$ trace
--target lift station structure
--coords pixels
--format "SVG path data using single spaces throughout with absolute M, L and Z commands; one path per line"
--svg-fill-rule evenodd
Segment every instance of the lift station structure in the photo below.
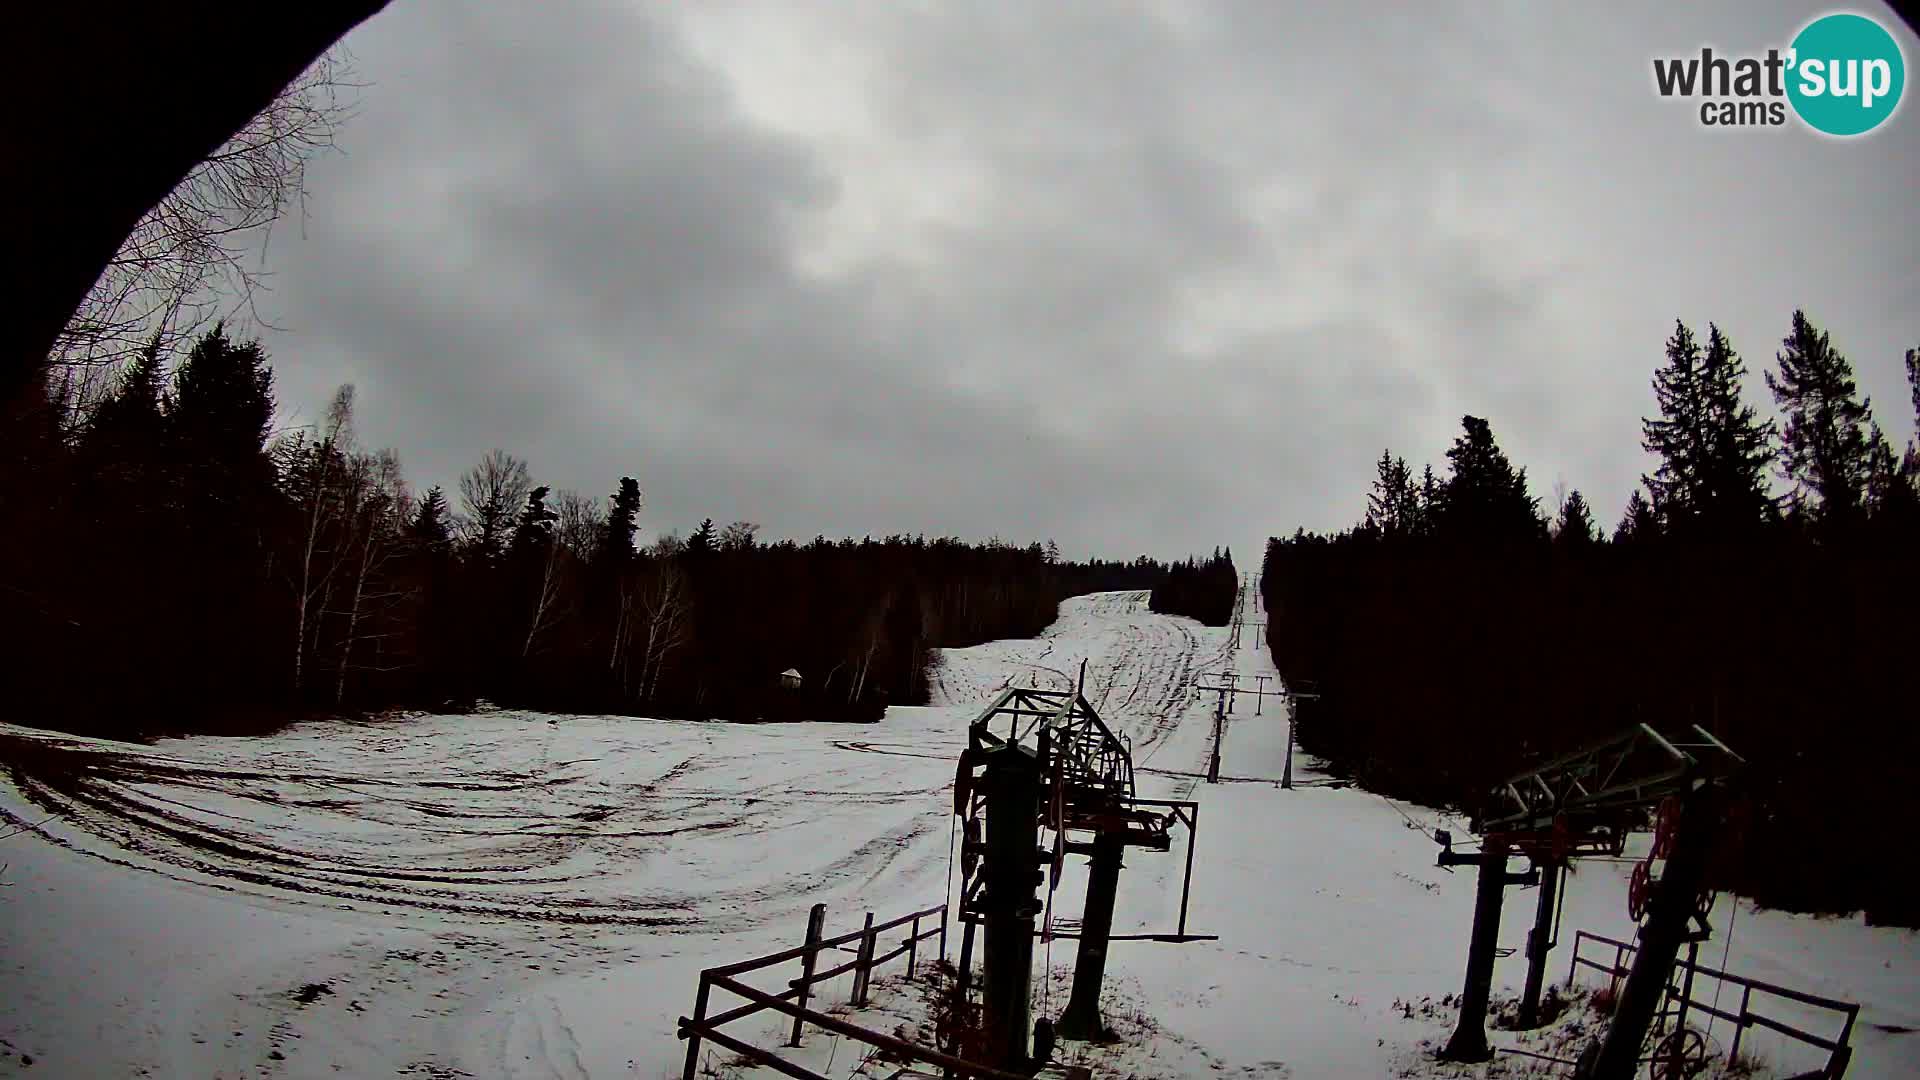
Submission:
M 1185 825 L 1188 841 L 1178 929 L 1172 934 L 1125 935 L 1134 939 L 1182 941 L 1203 939 L 1185 932 L 1198 804 L 1191 801 L 1143 799 L 1136 793 L 1130 745 L 1109 729 L 1080 692 L 1008 687 L 972 724 L 955 779 L 954 810 L 961 820 L 961 881 L 957 915 L 964 927 L 951 1018 L 951 1053 L 998 1068 L 1029 1072 L 1049 1055 L 1052 1038 L 1097 1039 L 1105 1035 L 1099 1005 L 1119 876 L 1126 848 L 1169 852 L 1173 828 Z M 1036 921 L 1046 906 L 1036 893 L 1041 885 L 1057 889 L 1069 854 L 1089 856 L 1091 865 L 1070 999 L 1058 1022 L 1030 1015 Z M 970 973 L 976 930 L 984 928 L 984 968 L 978 1009 L 973 1003 Z
M 1571 859 L 1622 854 L 1628 833 L 1645 825 L 1649 810 L 1656 810 L 1653 854 L 1634 871 L 1629 898 L 1630 915 L 1642 924 L 1639 950 L 1604 1037 L 1590 1046 L 1580 1061 L 1576 1076 L 1624 1080 L 1638 1069 L 1642 1044 L 1669 981 L 1680 945 L 1704 941 L 1711 931 L 1705 919 L 1712 903 L 1707 873 L 1715 842 L 1726 830 L 1731 804 L 1726 787 L 1745 761 L 1699 725 L 1672 739 L 1641 723 L 1593 746 L 1557 758 L 1494 785 L 1470 824 L 1482 839 L 1479 853 L 1455 853 L 1448 833 L 1437 831 L 1441 866 L 1476 865 L 1478 879 L 1461 1012 L 1456 1030 L 1440 1056 L 1450 1061 L 1484 1061 L 1493 1055 L 1485 1031 L 1504 889 L 1513 883 L 1539 886 L 1535 923 L 1526 940 L 1527 975 L 1518 1016 L 1520 1027 L 1536 1027 L 1546 959 L 1553 943 L 1559 880 Z M 1509 856 L 1517 853 L 1530 859 L 1528 872 L 1509 873 Z M 1658 881 L 1650 874 L 1654 859 L 1665 860 Z

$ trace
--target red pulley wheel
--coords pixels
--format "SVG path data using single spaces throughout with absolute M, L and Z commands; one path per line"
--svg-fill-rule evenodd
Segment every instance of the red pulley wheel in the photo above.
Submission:
M 1629 882 L 1628 909 L 1631 918 L 1638 923 L 1644 915 L 1653 885 L 1649 863 L 1644 861 L 1635 865 Z
M 1666 858 L 1670 854 L 1677 830 L 1680 806 L 1679 800 L 1675 797 L 1670 796 L 1662 801 L 1657 812 L 1653 846 L 1650 858 Z

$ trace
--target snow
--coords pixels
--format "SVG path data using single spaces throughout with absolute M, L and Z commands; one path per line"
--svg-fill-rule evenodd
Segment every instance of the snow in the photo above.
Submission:
M 1143 593 L 1074 598 L 1043 637 L 947 652 L 931 707 L 893 708 L 879 725 L 724 725 L 516 712 L 304 724 L 269 739 L 184 738 L 142 747 L 0 726 L 12 777 L 0 785 L 1 834 L 0 892 L 0 1076 L 150 1076 L 677 1077 L 675 1017 L 690 1010 L 699 969 L 797 944 L 810 904 L 827 904 L 829 933 L 936 903 L 949 885 L 950 785 L 968 721 L 1009 682 L 1065 688 L 1087 660 L 1087 695 L 1109 724 L 1132 739 L 1143 796 L 1198 799 L 1202 806 L 1189 928 L 1219 942 L 1115 943 L 1105 1011 L 1131 1043 L 1095 1051 L 1065 1044 L 1112 1076 L 1482 1075 L 1430 1065 L 1421 1043 L 1446 1036 L 1448 1012 L 1395 1006 L 1458 992 L 1470 919 L 1473 877 L 1437 869 L 1430 828 L 1465 826 L 1325 779 L 1297 758 L 1295 791 L 1278 789 L 1286 743 L 1285 708 L 1240 700 L 1226 734 L 1222 785 L 1203 784 L 1212 703 L 1193 689 L 1202 672 L 1274 673 L 1254 634 L 1230 653 L 1227 631 L 1146 612 Z M 1732 931 L 1731 971 L 1863 1003 L 1851 1077 L 1920 1075 L 1920 1024 L 1920 942 L 1910 933 L 1742 908 Z M 1169 853 L 1130 852 L 1121 881 L 1115 932 L 1170 931 L 1177 920 L 1184 838 Z M 1563 981 L 1574 928 L 1630 939 L 1623 863 L 1587 862 L 1571 881 L 1550 978 Z M 1063 1006 L 1074 943 L 1041 948 L 1042 1014 Z M 914 1023 L 918 989 L 882 978 L 867 1023 Z M 1509 892 L 1501 944 L 1519 945 L 1532 914 L 1533 893 Z M 1084 861 L 1073 858 L 1052 914 L 1077 920 Z M 852 1053 L 816 1036 L 804 1059 L 848 1076 Z M 1779 1068 L 1810 1059 L 1763 1033 L 1758 1048 Z M 1525 963 L 1517 952 L 1497 969 L 1501 992 L 1516 993 Z M 739 1030 L 772 1036 L 772 1017 L 754 1017 Z M 1703 962 L 1719 965 L 1725 932 L 1703 949 Z M 828 988 L 823 1004 L 844 1007 L 845 981 Z

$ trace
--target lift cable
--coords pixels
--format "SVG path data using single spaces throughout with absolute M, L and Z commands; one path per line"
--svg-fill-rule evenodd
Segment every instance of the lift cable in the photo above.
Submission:
M 1729 917 L 1723 950 L 1723 956 L 1721 968 L 1721 977 L 1716 979 L 1716 987 L 1713 1003 L 1713 1010 L 1717 1011 L 1721 993 L 1724 986 L 1734 928 L 1739 909 L 1739 900 L 1737 895 L 1730 890 L 1723 893 L 1730 899 L 1732 907 Z M 1706 1035 L 1710 1039 L 1715 1018 L 1715 1012 L 1710 1012 Z

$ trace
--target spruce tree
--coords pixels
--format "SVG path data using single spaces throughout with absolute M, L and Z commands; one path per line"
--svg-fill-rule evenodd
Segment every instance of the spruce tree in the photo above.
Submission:
M 1794 312 L 1791 331 L 1777 356 L 1779 374 L 1767 373 L 1766 382 L 1786 419 L 1779 455 L 1782 473 L 1802 500 L 1812 495 L 1817 521 L 1836 526 L 1852 523 L 1861 515 L 1871 467 L 1871 401 L 1860 399 L 1850 363 L 1830 344 L 1829 335 L 1813 326 L 1802 311 Z
M 1673 335 L 1666 342 L 1666 364 L 1655 372 L 1653 383 L 1660 419 L 1642 418 L 1643 448 L 1662 459 L 1654 474 L 1642 478 L 1650 494 L 1652 507 L 1658 509 L 1669 528 L 1679 524 L 1697 513 L 1703 500 L 1703 475 L 1706 470 L 1706 408 L 1701 350 L 1690 328 L 1677 319 Z
M 554 523 L 559 516 L 545 504 L 551 489 L 546 485 L 538 485 L 530 492 L 515 527 L 511 550 L 517 553 L 535 553 L 544 552 L 546 545 L 552 540 Z
M 113 392 L 95 407 L 83 427 L 83 444 L 92 457 L 123 464 L 152 459 L 159 449 L 163 424 L 164 375 L 157 340 L 147 347 L 121 374 Z
M 1452 470 L 1445 485 L 1436 532 L 1451 542 L 1474 546 L 1508 546 L 1545 538 L 1545 522 L 1538 513 L 1537 500 L 1527 493 L 1524 469 L 1515 469 L 1496 442 L 1487 419 L 1465 415 L 1462 432 L 1446 453 Z
M 1419 517 L 1419 493 L 1413 483 L 1411 471 L 1404 458 L 1395 458 L 1390 451 L 1384 451 L 1376 465 L 1377 477 L 1369 495 L 1365 521 L 1384 536 L 1397 539 L 1412 535 Z
M 1902 531 L 1910 529 L 1920 522 L 1920 491 L 1916 491 L 1914 478 L 1906 467 L 1912 459 L 1911 447 L 1905 463 L 1895 451 L 1890 441 L 1876 423 L 1871 426 L 1869 434 L 1868 474 L 1865 492 L 1865 503 L 1868 514 L 1876 524 Z
M 419 551 L 438 555 L 451 548 L 452 534 L 449 508 L 441 487 L 435 484 L 422 497 L 406 529 L 406 540 Z
M 633 555 L 638 516 L 643 500 L 636 479 L 622 476 L 618 490 L 612 497 L 597 561 L 603 566 L 616 567 L 629 561 Z
M 1775 427 L 1771 421 L 1760 421 L 1756 410 L 1742 399 L 1745 365 L 1716 325 L 1709 324 L 1709 340 L 1701 366 L 1702 436 L 1699 509 L 1705 525 L 1716 538 L 1729 539 L 1753 528 L 1771 516 L 1774 502 L 1768 491 L 1767 468 L 1774 456 Z
M 1914 411 L 1916 435 L 1915 439 L 1909 442 L 1903 462 L 1903 472 L 1915 485 L 1920 485 L 1920 348 L 1908 350 L 1905 356 L 1905 367 Z
M 706 518 L 688 539 L 684 549 L 689 555 L 700 556 L 710 554 L 716 549 L 717 543 L 716 526 L 711 518 Z
M 166 409 L 169 432 L 183 460 L 205 468 L 243 469 L 250 474 L 261 474 L 267 466 L 263 452 L 273 412 L 272 373 L 259 342 L 237 343 L 228 338 L 219 324 L 196 342 L 175 377 L 174 395 Z
M 175 376 L 173 393 L 164 410 L 164 456 L 176 472 L 188 525 L 206 554 L 260 535 L 252 525 L 270 516 L 278 507 L 277 474 L 265 445 L 274 409 L 271 370 L 259 342 L 234 342 L 219 324 L 195 342 Z
M 1424 466 L 1421 481 L 1415 496 L 1415 511 L 1412 530 L 1413 534 L 1424 537 L 1432 535 L 1435 521 L 1441 502 L 1443 489 L 1430 464 Z
M 1614 540 L 1618 543 L 1636 542 L 1643 543 L 1657 539 L 1660 533 L 1660 522 L 1659 517 L 1641 490 L 1636 488 L 1631 494 L 1626 508 L 1614 534 Z
M 1568 548 L 1579 548 L 1591 545 L 1598 539 L 1595 524 L 1589 507 L 1581 492 L 1576 489 L 1569 493 L 1559 512 L 1554 533 L 1555 543 Z

